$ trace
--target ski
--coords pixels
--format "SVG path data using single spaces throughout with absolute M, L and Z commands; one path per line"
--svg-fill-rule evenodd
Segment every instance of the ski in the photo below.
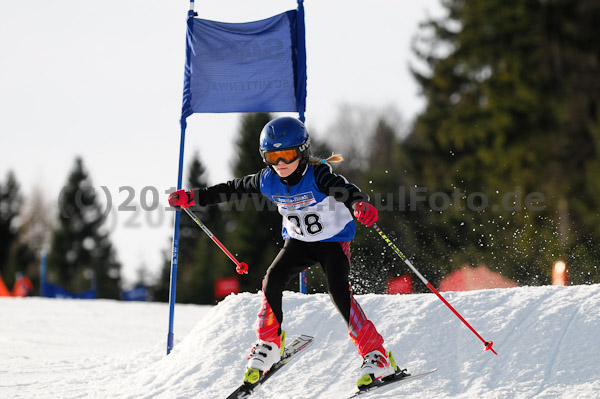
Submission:
M 300 335 L 293 339 L 290 344 L 286 342 L 281 360 L 274 365 L 266 374 L 264 374 L 260 381 L 250 387 L 245 384 L 240 385 L 234 392 L 227 397 L 227 399 L 242 399 L 250 397 L 251 394 L 268 379 L 279 370 L 288 363 L 295 357 L 300 354 L 313 343 L 314 337 L 306 335 Z
M 356 392 L 347 398 L 348 399 L 355 398 L 361 395 L 366 394 L 378 388 L 384 387 L 395 383 L 404 382 L 416 379 L 421 378 L 437 371 L 437 369 L 433 369 L 428 371 L 416 374 L 405 374 L 404 370 L 398 370 L 395 375 L 384 380 L 375 382 L 368 387 L 360 389 Z

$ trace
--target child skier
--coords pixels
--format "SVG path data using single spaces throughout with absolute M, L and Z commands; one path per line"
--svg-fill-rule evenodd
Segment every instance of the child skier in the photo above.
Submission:
M 368 386 L 375 381 L 393 374 L 396 370 L 396 365 L 391 353 L 383 348 L 384 340 L 367 317 L 354 297 L 349 284 L 350 256 L 350 242 L 354 238 L 356 229 L 352 214 L 364 225 L 371 226 L 378 218 L 377 209 L 366 201 L 370 198 L 355 185 L 350 183 L 342 176 L 334 174 L 328 162 L 338 162 L 342 160 L 340 156 L 334 155 L 325 160 L 311 158 L 309 135 L 302 122 L 292 117 L 280 117 L 269 122 L 262 130 L 259 141 L 259 151 L 267 167 L 257 173 L 202 189 L 178 190 L 169 195 L 169 204 L 176 208 L 187 208 L 196 204 L 203 206 L 235 200 L 241 195 L 261 194 L 277 205 L 279 212 L 282 216 L 282 234 L 285 241 L 283 247 L 266 272 L 262 287 L 262 302 L 255 326 L 258 340 L 251 350 L 244 379 L 245 384 L 253 385 L 279 360 L 283 352 L 285 335 L 282 331 L 282 293 L 291 279 L 304 269 L 319 262 L 326 276 L 330 297 L 348 326 L 349 334 L 363 360 L 360 375 L 357 384 L 359 388 Z

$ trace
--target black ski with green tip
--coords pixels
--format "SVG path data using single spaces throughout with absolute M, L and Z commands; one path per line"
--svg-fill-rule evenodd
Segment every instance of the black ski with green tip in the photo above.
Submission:
M 306 335 L 301 335 L 294 338 L 289 344 L 286 342 L 283 354 L 279 362 L 275 363 L 267 373 L 266 372 L 257 383 L 250 386 L 245 384 L 240 385 L 234 392 L 227 397 L 227 399 L 242 399 L 247 398 L 260 386 L 279 370 L 291 361 L 295 357 L 300 354 L 313 343 L 314 337 Z
M 433 369 L 428 371 L 416 374 L 407 374 L 405 370 L 398 370 L 394 375 L 379 381 L 375 381 L 367 387 L 363 387 L 353 394 L 346 399 L 355 398 L 361 395 L 369 393 L 376 389 L 388 386 L 395 383 L 404 382 L 424 377 L 428 375 L 437 371 L 437 369 Z

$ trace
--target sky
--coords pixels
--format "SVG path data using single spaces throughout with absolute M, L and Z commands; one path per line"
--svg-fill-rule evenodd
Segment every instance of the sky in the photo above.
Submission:
M 154 274 L 161 265 L 163 249 L 169 248 L 173 227 L 173 214 L 167 210 L 167 195 L 176 184 L 179 152 L 179 120 L 182 96 L 186 19 L 189 3 L 184 1 L 148 0 L 107 0 L 100 2 L 65 0 L 42 1 L 34 0 L 26 2 L 1 2 L 0 10 L 0 182 L 4 182 L 9 169 L 14 172 L 26 199 L 39 190 L 50 208 L 56 211 L 59 195 L 77 156 L 82 157 L 108 217 L 108 225 L 126 280 L 132 281 L 142 264 Z M 408 122 L 424 107 L 424 101 L 409 71 L 409 63 L 416 61 L 410 50 L 411 40 L 426 17 L 444 15 L 438 0 L 412 2 L 381 0 L 354 2 L 306 0 L 307 92 L 307 128 L 325 141 L 342 103 L 377 109 L 392 107 Z M 233 178 L 231 166 L 235 159 L 232 149 L 240 118 L 240 114 L 196 114 L 189 117 L 184 159 L 188 162 L 196 151 L 208 170 L 208 182 L 215 184 Z M 263 0 L 255 2 L 240 0 L 209 0 L 195 3 L 195 8 L 201 18 L 230 22 L 245 22 L 265 18 L 296 7 L 293 0 Z
M 248 353 L 255 340 L 253 326 L 261 301 L 260 294 L 243 293 L 229 296 L 216 306 L 175 305 L 174 349 L 166 356 L 168 306 L 164 303 L 136 303 L 105 300 L 76 300 L 40 298 L 0 298 L 2 317 L 11 323 L 0 323 L 0 391 L 5 398 L 39 398 L 190 399 L 225 398 L 241 383 Z M 483 350 L 483 345 L 434 294 L 390 295 L 360 295 L 356 299 L 385 340 L 384 346 L 393 353 L 398 365 L 412 374 L 437 368 L 435 373 L 418 380 L 392 385 L 387 389 L 378 389 L 363 398 L 526 399 L 597 399 L 600 395 L 600 345 L 596 342 L 600 323 L 600 285 L 562 287 L 548 286 L 442 293 L 484 339 L 493 341 L 498 355 Z M 252 399 L 341 399 L 354 392 L 361 360 L 349 337 L 346 325 L 326 294 L 304 295 L 287 291 L 283 296 L 284 322 L 287 342 L 300 333 L 314 336 L 314 343 L 271 378 L 252 395 Z

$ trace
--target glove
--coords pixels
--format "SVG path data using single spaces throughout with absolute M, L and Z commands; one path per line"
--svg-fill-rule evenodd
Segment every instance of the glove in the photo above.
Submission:
M 195 205 L 196 203 L 194 200 L 194 190 L 186 190 L 180 189 L 170 194 L 168 198 L 169 204 L 170 206 L 175 208 L 179 210 L 183 207 L 185 209 Z
M 374 206 L 369 203 L 365 202 L 359 202 L 354 205 L 354 215 L 360 223 L 364 224 L 364 225 L 369 227 L 373 225 L 378 219 L 378 210 Z

